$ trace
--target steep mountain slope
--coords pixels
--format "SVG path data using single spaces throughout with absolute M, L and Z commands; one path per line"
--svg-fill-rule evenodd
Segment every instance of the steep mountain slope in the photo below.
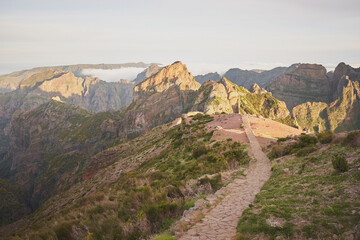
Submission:
M 286 104 L 276 99 L 269 93 L 261 91 L 252 93 L 242 87 L 240 87 L 223 77 L 219 82 L 209 81 L 203 84 L 203 85 L 199 90 L 198 96 L 194 104 L 193 110 L 200 111 L 210 114 L 225 112 L 226 113 L 244 113 L 260 115 L 266 118 L 277 120 L 282 122 L 286 122 L 291 125 L 296 126 L 296 124 L 293 119 L 291 119 L 290 113 L 286 107 Z M 254 87 L 254 91 L 258 91 L 255 85 Z
M 53 100 L 48 103 L 42 105 L 32 110 L 21 113 L 11 121 L 9 132 L 9 145 L 5 153 L 0 160 L 0 178 L 6 178 L 12 186 L 22 186 L 21 191 L 27 196 L 25 201 L 27 210 L 22 213 L 25 214 L 36 209 L 49 197 L 65 189 L 73 183 L 77 182 L 82 177 L 77 173 L 84 167 L 91 156 L 100 151 L 114 144 L 122 139 L 115 139 L 118 135 L 116 129 L 111 128 L 111 123 L 118 118 L 110 113 L 102 113 L 94 114 L 75 106 L 66 104 Z
M 285 72 L 287 68 L 283 67 L 278 67 L 271 70 L 267 70 L 259 72 L 260 71 L 252 70 L 243 70 L 236 68 L 230 69 L 223 75 L 225 78 L 238 85 L 248 89 L 255 83 L 262 87 L 263 87 L 267 86 L 270 82 L 274 81 L 277 77 L 281 75 Z
M 342 63 L 341 63 L 335 68 L 333 83 L 332 81 L 333 91 L 332 96 L 337 98 L 333 102 L 329 103 L 323 102 L 315 102 L 311 103 L 309 102 L 296 106 L 293 110 L 293 114 L 300 126 L 311 131 L 319 132 L 327 130 L 330 130 L 338 132 L 342 131 L 355 130 L 360 128 L 360 90 L 359 86 L 360 82 L 360 71 Z
M 320 102 L 330 103 L 331 79 L 327 75 L 326 69 L 322 65 L 312 64 L 299 64 L 295 65 L 295 69 L 289 70 L 282 75 L 277 77 L 275 81 L 271 82 L 266 89 L 272 93 L 274 97 L 282 101 L 285 101 L 287 106 L 291 110 L 296 106 L 303 103 L 308 102 Z
M 62 71 L 73 72 L 76 76 L 80 77 L 84 77 L 82 73 L 83 69 L 117 69 L 131 67 L 147 68 L 150 64 L 146 64 L 141 62 L 138 63 L 134 63 L 114 64 L 87 64 L 69 65 L 59 66 L 39 67 L 27 70 L 23 70 L 0 76 L 0 92 L 6 92 L 11 91 L 16 89 L 22 81 L 32 76 L 33 74 L 50 70 L 58 71 L 58 70 Z

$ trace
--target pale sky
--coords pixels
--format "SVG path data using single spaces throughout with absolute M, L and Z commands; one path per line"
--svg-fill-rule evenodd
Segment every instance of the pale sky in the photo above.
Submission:
M 223 0 L 119 0 L 115 1 L 109 0 L 0 0 L 0 74 L 22 69 L 40 66 L 86 63 L 97 63 L 152 62 L 168 64 L 180 59 L 195 74 L 211 71 L 223 71 L 232 67 L 247 69 L 259 68 L 268 69 L 278 66 L 287 66 L 298 62 L 319 63 L 330 69 L 342 61 L 357 67 L 360 63 L 360 0 L 354 0 Z

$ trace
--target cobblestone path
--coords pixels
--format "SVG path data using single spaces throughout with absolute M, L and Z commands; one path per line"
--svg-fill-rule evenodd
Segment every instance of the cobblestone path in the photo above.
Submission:
M 186 240 L 193 240 L 197 239 L 202 240 L 224 240 L 231 239 L 236 233 L 236 226 L 243 212 L 253 201 L 256 195 L 260 190 L 263 185 L 268 179 L 271 173 L 271 164 L 269 160 L 262 150 L 257 140 L 252 131 L 247 115 L 242 115 L 243 124 L 245 131 L 250 143 L 250 155 L 256 160 L 251 163 L 245 178 L 238 178 L 218 191 L 214 196 L 217 197 L 222 194 L 224 196 L 222 200 L 203 217 L 201 221 L 197 223 L 181 236 L 177 239 Z M 211 203 L 213 199 L 206 199 Z

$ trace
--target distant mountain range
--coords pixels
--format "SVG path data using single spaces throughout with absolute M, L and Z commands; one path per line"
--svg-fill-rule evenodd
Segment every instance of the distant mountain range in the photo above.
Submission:
M 58 66 L 38 67 L 27 70 L 18 71 L 8 74 L 0 76 L 0 92 L 8 92 L 16 89 L 23 80 L 32 76 L 33 74 L 50 70 L 59 71 L 57 70 L 73 72 L 74 75 L 78 77 L 85 77 L 81 72 L 85 69 L 105 69 L 103 70 L 112 69 L 116 69 L 133 67 L 144 68 L 148 67 L 152 64 L 148 64 L 140 62 L 138 63 L 134 63 L 112 64 L 88 64 L 66 65 Z

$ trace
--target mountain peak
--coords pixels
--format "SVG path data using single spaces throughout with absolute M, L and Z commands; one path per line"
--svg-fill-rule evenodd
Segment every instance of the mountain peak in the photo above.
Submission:
M 178 61 L 172 64 L 167 66 L 163 68 L 158 72 L 137 85 L 135 86 L 134 91 L 134 101 L 138 98 L 141 93 L 145 93 L 162 92 L 173 86 L 178 86 L 180 90 L 198 90 L 201 85 L 197 82 L 193 76 L 188 70 L 185 64 Z

